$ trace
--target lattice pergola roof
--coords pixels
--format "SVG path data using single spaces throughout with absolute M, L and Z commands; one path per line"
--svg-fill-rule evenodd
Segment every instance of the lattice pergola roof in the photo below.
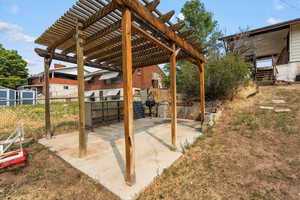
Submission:
M 134 68 L 169 62 L 170 55 L 173 50 L 169 47 L 175 43 L 177 48 L 182 49 L 177 56 L 177 60 L 189 58 L 191 57 L 199 61 L 204 62 L 200 44 L 196 43 L 197 38 L 192 36 L 192 31 L 181 32 L 180 30 L 184 25 L 183 21 L 177 24 L 172 24 L 170 21 L 175 12 L 173 11 L 163 14 L 156 9 L 160 1 L 156 0 L 150 2 L 147 0 L 80 0 L 50 27 L 34 42 L 47 47 L 47 50 L 35 49 L 40 56 L 45 57 L 51 54 L 54 59 L 74 63 L 76 63 L 76 28 L 78 22 L 82 24 L 84 44 L 83 42 L 85 65 L 87 66 L 114 71 L 121 71 L 122 59 L 122 31 L 121 27 L 122 15 L 122 7 L 127 7 L 131 9 L 132 13 L 132 29 L 133 33 L 132 38 L 132 48 L 133 66 Z
M 49 77 L 49 69 L 53 59 L 69 62 L 77 64 L 78 78 L 79 126 L 79 157 L 83 157 L 87 155 L 87 139 L 85 131 L 85 98 L 84 65 L 112 71 L 122 71 L 124 96 L 124 130 L 126 169 L 125 179 L 127 184 L 131 186 L 134 181 L 134 140 L 133 117 L 133 97 L 132 76 L 135 68 L 159 64 L 170 62 L 171 113 L 171 137 L 173 149 L 176 149 L 176 118 L 177 114 L 176 107 L 176 61 L 182 59 L 192 59 L 193 63 L 197 65 L 199 69 L 200 85 L 200 95 L 201 101 L 200 106 L 201 120 L 203 123 L 205 116 L 204 66 L 204 58 L 200 45 L 194 42 L 198 39 L 192 36 L 192 31 L 180 31 L 185 24 L 181 22 L 174 25 L 170 21 L 175 12 L 171 11 L 165 14 L 161 14 L 156 8 L 160 1 L 156 0 L 149 2 L 146 0 L 107 0 L 104 2 L 100 0 L 79 0 L 76 4 L 40 36 L 35 43 L 48 47 L 46 50 L 40 49 L 35 50 L 40 56 L 44 57 L 45 71 L 44 75 L 45 83 L 45 132 L 51 137 L 51 129 Z

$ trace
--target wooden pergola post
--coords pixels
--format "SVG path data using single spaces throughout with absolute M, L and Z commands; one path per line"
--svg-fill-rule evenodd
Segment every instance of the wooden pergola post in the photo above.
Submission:
M 133 183 L 135 174 L 135 170 L 134 141 L 133 118 L 133 97 L 132 92 L 133 94 L 132 87 L 132 43 L 131 39 L 132 35 L 132 23 L 131 12 L 128 8 L 124 8 L 122 18 L 122 63 L 123 79 L 124 101 L 124 127 L 125 137 L 126 167 L 126 171 L 125 180 L 127 184 L 131 186 Z
M 205 84 L 204 67 L 204 63 L 202 62 L 198 64 L 200 75 L 200 88 L 199 86 L 200 90 L 200 119 L 202 123 L 204 122 L 205 118 Z
M 177 93 L 176 86 L 176 47 L 175 43 L 173 43 L 172 46 L 173 53 L 171 54 L 170 61 L 170 77 L 171 95 L 171 128 L 172 146 L 173 150 L 176 150 L 177 148 L 176 144 L 177 134 L 177 102 L 176 95 Z
M 45 108 L 45 133 L 48 138 L 50 138 L 52 137 L 51 126 L 50 106 L 50 99 L 49 82 L 49 70 L 52 60 L 52 58 L 46 57 L 44 59 L 44 86 L 45 100 L 44 104 Z
M 81 158 L 86 156 L 87 152 L 87 141 L 85 129 L 85 110 L 84 81 L 84 67 L 83 42 L 84 42 L 82 37 L 83 33 L 82 28 L 82 23 L 78 22 L 76 28 L 76 37 L 77 57 L 77 63 L 78 83 L 78 92 L 79 112 L 79 157 Z

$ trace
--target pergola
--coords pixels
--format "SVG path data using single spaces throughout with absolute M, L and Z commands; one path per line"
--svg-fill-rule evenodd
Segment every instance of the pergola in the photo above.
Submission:
M 204 122 L 205 106 L 204 79 L 204 65 L 205 59 L 202 52 L 201 44 L 195 42 L 198 38 L 191 36 L 193 31 L 180 31 L 183 27 L 185 23 L 172 24 L 170 21 L 175 12 L 173 11 L 163 14 L 156 9 L 160 2 L 159 0 L 155 0 L 151 2 L 147 0 L 106 0 L 105 2 L 100 0 L 80 0 L 71 8 L 39 37 L 35 42 L 48 48 L 44 49 L 35 49 L 36 53 L 44 58 L 45 66 L 45 114 L 46 134 L 51 137 L 50 111 L 49 94 L 49 68 L 53 59 L 77 64 L 78 70 L 78 77 L 79 125 L 79 157 L 84 157 L 87 153 L 87 139 L 85 129 L 85 108 L 84 85 L 84 66 L 114 71 L 122 72 L 123 77 L 124 97 L 124 119 L 126 158 L 126 173 L 125 180 L 128 185 L 132 185 L 133 178 L 135 174 L 134 149 L 133 110 L 132 73 L 138 68 L 170 62 L 171 90 L 171 112 L 172 110 L 171 129 L 172 144 L 175 150 L 176 148 L 176 60 L 190 59 L 199 69 L 200 77 L 200 97 L 201 101 L 200 105 L 201 121 Z

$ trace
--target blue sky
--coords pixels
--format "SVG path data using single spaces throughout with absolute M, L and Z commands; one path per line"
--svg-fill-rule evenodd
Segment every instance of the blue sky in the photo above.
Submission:
M 42 71 L 43 67 L 42 59 L 35 55 L 34 48 L 39 46 L 33 43 L 34 39 L 50 26 L 68 9 L 77 1 L 75 0 L 53 0 L 49 1 L 41 0 L 0 0 L 0 42 L 6 49 L 16 49 L 28 63 L 29 72 L 32 74 Z M 236 33 L 241 28 L 256 28 L 296 18 L 300 18 L 300 0 L 202 0 L 206 6 L 207 10 L 213 13 L 215 18 L 219 23 L 220 28 L 226 35 Z M 159 8 L 163 13 L 173 9 L 178 17 L 181 8 L 186 0 L 161 0 Z

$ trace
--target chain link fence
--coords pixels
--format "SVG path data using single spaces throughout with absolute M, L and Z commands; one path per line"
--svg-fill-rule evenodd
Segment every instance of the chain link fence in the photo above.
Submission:
M 5 137 L 13 131 L 22 122 L 24 123 L 24 127 L 26 136 L 38 137 L 44 134 L 45 126 L 45 110 L 43 100 L 39 99 L 36 104 L 28 105 L 0 106 L 0 138 Z M 52 98 L 54 99 L 50 99 L 51 122 L 52 130 L 55 132 L 61 132 L 75 130 L 78 128 L 78 104 L 77 100 L 68 98 L 62 99 Z

